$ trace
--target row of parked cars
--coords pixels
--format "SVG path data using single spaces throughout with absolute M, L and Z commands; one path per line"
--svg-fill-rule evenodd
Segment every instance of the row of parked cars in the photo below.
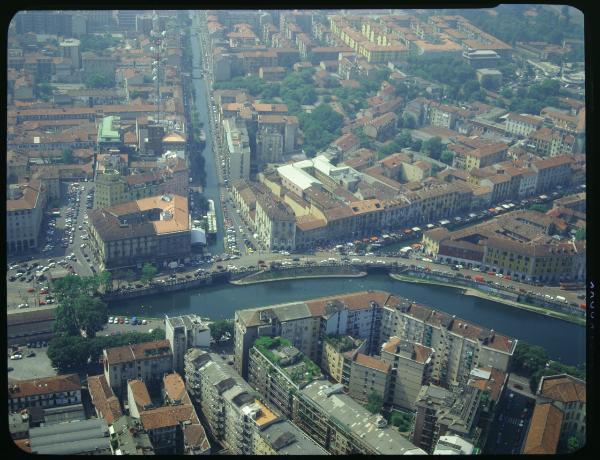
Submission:
M 145 325 L 149 322 L 145 319 L 139 319 L 135 317 L 131 317 L 131 322 L 128 317 L 114 317 L 110 316 L 108 322 L 110 324 L 118 324 Z

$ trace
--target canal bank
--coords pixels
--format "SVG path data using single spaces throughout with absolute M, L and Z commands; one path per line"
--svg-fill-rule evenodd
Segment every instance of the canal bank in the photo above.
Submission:
M 294 279 L 240 286 L 224 283 L 161 294 L 156 294 L 139 299 L 125 299 L 109 302 L 110 315 L 134 316 L 140 314 L 143 303 L 145 316 L 160 317 L 194 313 L 214 320 L 232 318 L 237 310 L 287 302 L 302 301 L 315 298 L 369 290 L 380 290 L 404 297 L 516 338 L 545 348 L 552 358 L 573 366 L 586 361 L 586 327 L 555 318 L 506 305 L 495 300 L 464 295 L 453 286 L 438 286 L 433 290 L 430 285 L 394 280 L 385 272 L 357 278 L 346 278 Z
M 216 240 L 213 244 L 208 246 L 207 250 L 213 254 L 221 254 L 224 252 L 223 237 L 223 216 L 219 186 L 218 174 L 213 142 L 213 134 L 211 126 L 208 99 L 208 94 L 207 81 L 201 76 L 202 62 L 202 51 L 198 37 L 194 34 L 190 34 L 190 41 L 192 53 L 192 82 L 194 90 L 195 104 L 197 111 L 199 120 L 206 132 L 206 142 L 202 154 L 204 158 L 204 163 L 206 175 L 206 182 L 203 191 L 204 198 L 213 200 L 217 219 L 217 235 Z M 200 27 L 200 14 L 194 11 L 193 18 L 193 23 L 194 27 Z
M 443 286 L 460 291 L 463 295 L 472 296 L 503 304 L 509 306 L 527 310 L 539 314 L 549 316 L 576 324 L 582 326 L 586 326 L 586 319 L 579 317 L 541 307 L 520 302 L 503 297 L 491 294 L 475 288 L 467 288 L 463 286 L 459 286 L 437 280 L 423 278 L 397 274 L 389 274 L 392 279 L 404 282 L 431 285 Z
M 236 285 L 247 285 L 259 283 L 306 279 L 339 278 L 359 278 L 367 276 L 367 272 L 357 270 L 350 267 L 337 266 L 335 267 L 317 267 L 324 269 L 322 273 L 318 273 L 311 269 L 302 268 L 272 271 L 264 271 L 252 274 L 239 279 L 230 280 L 230 283 Z

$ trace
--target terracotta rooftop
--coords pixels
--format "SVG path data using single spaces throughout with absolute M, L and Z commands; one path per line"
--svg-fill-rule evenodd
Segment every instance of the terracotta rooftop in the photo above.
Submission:
M 18 185 L 20 188 L 22 195 L 19 199 L 6 199 L 6 211 L 14 211 L 30 209 L 35 209 L 41 187 L 41 182 L 33 180 L 27 183 Z
M 98 411 L 110 426 L 111 423 L 123 415 L 119 401 L 108 384 L 103 373 L 102 375 L 89 376 L 87 381 L 88 387 L 92 402 Z
M 561 375 L 542 377 L 540 395 L 559 401 L 567 403 L 576 401 L 586 403 L 586 383 L 583 381 L 566 374 L 561 374 Z
M 151 359 L 161 357 L 165 357 L 171 355 L 170 343 L 167 339 L 157 341 L 140 343 L 105 349 L 106 356 L 107 360 L 110 365 L 121 363 L 130 362 L 143 359 Z
M 550 403 L 536 404 L 532 417 L 522 453 L 525 454 L 555 454 L 559 439 L 563 415 L 562 411 Z
M 197 424 L 198 420 L 195 416 L 193 405 L 185 404 L 187 405 L 165 406 L 145 411 L 140 413 L 140 421 L 146 430 L 153 430 L 163 428 L 179 426 L 183 421 L 191 420 Z
M 359 353 L 355 356 L 354 360 L 356 363 L 369 368 L 377 370 L 381 372 L 388 373 L 390 369 L 390 364 L 384 362 L 377 358 Z
M 168 397 L 172 400 L 178 400 L 184 402 L 189 402 L 189 398 L 186 391 L 184 382 L 181 376 L 177 373 L 171 373 L 173 374 L 168 374 L 163 377 L 163 387 Z
M 70 374 L 66 375 L 58 375 L 58 376 L 27 380 L 12 380 L 12 392 L 9 384 L 9 399 L 20 398 L 24 398 L 35 395 L 40 395 L 81 390 L 81 382 L 78 374 Z
M 139 380 L 129 380 L 127 384 L 128 386 L 128 392 L 131 391 L 134 401 L 137 406 L 139 411 L 142 412 L 144 409 L 152 404 L 152 401 L 147 389 L 146 385 L 143 381 Z

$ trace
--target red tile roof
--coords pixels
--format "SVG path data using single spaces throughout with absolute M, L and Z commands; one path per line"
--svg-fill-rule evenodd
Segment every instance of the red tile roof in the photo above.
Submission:
M 522 454 L 554 454 L 558 444 L 563 416 L 562 411 L 550 403 L 536 404 L 530 424 Z
M 102 373 L 101 375 L 89 376 L 87 382 L 90 395 L 93 404 L 108 424 L 112 424 L 114 420 L 122 416 L 122 413 L 119 401 L 108 384 L 104 375 Z

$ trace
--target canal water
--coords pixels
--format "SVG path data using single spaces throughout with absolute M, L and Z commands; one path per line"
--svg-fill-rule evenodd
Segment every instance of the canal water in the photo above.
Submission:
M 208 117 L 209 117 L 207 102 L 207 89 L 205 80 L 200 77 L 202 66 L 201 50 L 199 38 L 196 34 L 190 33 L 191 41 L 193 72 L 193 77 L 192 81 L 195 92 L 195 104 L 198 110 L 199 119 L 202 124 L 206 133 L 206 145 L 202 153 L 205 161 L 206 181 L 203 193 L 206 198 L 214 201 L 217 220 L 217 241 L 206 249 L 213 254 L 220 254 L 224 253 L 223 234 L 224 223 L 219 191 L 217 168 L 215 157 L 213 150 L 213 138 Z M 193 26 L 198 28 L 199 24 L 199 12 L 193 13 Z
M 192 313 L 213 319 L 233 318 L 235 310 L 372 289 L 385 291 L 407 298 L 516 338 L 544 347 L 552 358 L 571 365 L 585 362 L 586 350 L 586 329 L 582 326 L 480 298 L 462 295 L 459 290 L 448 287 L 409 283 L 391 279 L 387 274 L 375 274 L 360 278 L 303 279 L 238 286 L 227 284 L 110 303 L 110 314 L 162 317 Z

